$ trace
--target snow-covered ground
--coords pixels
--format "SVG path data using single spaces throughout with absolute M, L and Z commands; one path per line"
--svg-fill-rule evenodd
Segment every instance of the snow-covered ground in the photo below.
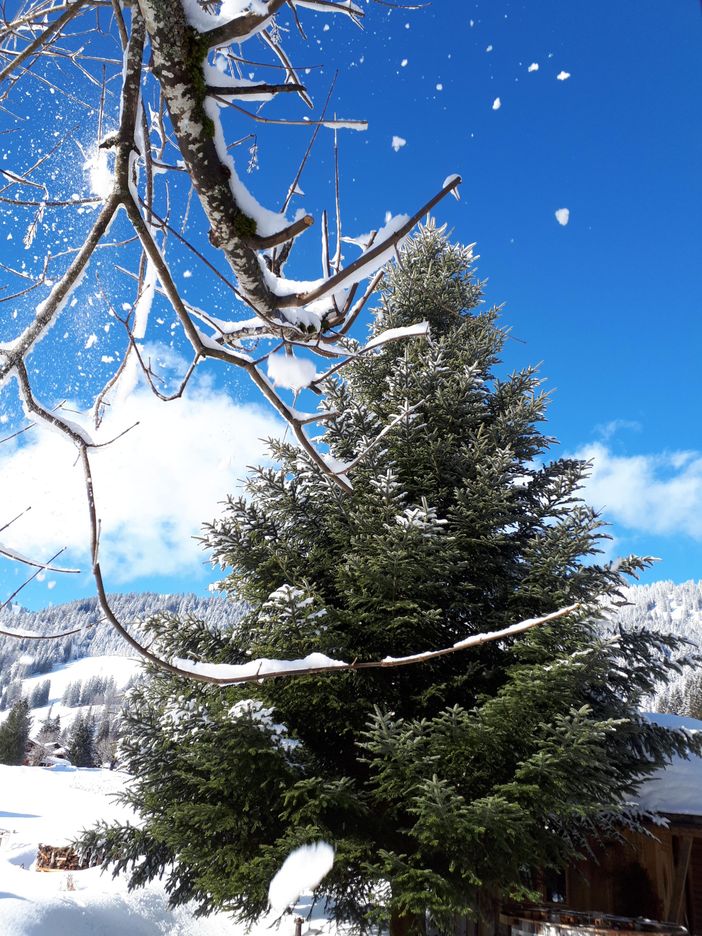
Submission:
M 34 867 L 38 844 L 60 845 L 68 842 L 83 828 L 101 820 L 134 818 L 125 808 L 114 802 L 113 795 L 125 786 L 127 775 L 100 769 L 16 767 L 0 766 L 0 933 L 5 936 L 44 936 L 48 932 L 61 936 L 203 936 L 244 936 L 246 928 L 235 924 L 224 914 L 196 920 L 186 907 L 169 911 L 163 888 L 157 883 L 129 894 L 124 879 L 101 873 L 97 868 L 74 872 L 37 872 Z M 294 929 L 293 917 L 287 915 L 277 928 L 270 929 L 272 920 L 265 920 L 251 930 L 251 936 L 292 936 Z M 303 933 L 328 933 L 323 920 L 303 925 Z

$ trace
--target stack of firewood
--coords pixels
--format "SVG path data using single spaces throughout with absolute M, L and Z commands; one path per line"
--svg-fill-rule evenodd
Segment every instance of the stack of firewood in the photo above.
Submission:
M 71 846 L 53 846 L 41 844 L 38 847 L 36 870 L 41 871 L 76 871 L 91 867 L 87 859 L 82 859 Z

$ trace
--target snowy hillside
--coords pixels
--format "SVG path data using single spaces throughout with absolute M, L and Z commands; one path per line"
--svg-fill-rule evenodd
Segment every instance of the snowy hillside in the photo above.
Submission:
M 110 709 L 119 709 L 122 703 L 122 693 L 139 674 L 141 667 L 141 662 L 133 657 L 109 656 L 97 656 L 81 658 L 59 666 L 47 674 L 24 679 L 22 683 L 22 692 L 25 697 L 32 698 L 32 692 L 44 682 L 49 681 L 49 696 L 46 704 L 31 709 L 32 725 L 32 736 L 34 736 L 42 722 L 48 717 L 59 718 L 62 725 L 68 726 L 78 714 L 88 711 L 98 719 L 102 716 L 104 703 L 91 704 L 86 706 L 65 704 L 66 695 L 72 685 L 89 685 L 92 679 L 99 677 L 112 682 L 115 691 L 114 696 L 108 703 Z M 0 720 L 7 714 L 0 711 Z
M 702 581 L 690 581 L 680 584 L 676 584 L 670 581 L 660 581 L 647 585 L 633 586 L 624 591 L 630 604 L 620 609 L 617 616 L 625 627 L 647 626 L 661 632 L 670 633 L 687 638 L 702 648 Z
M 630 604 L 618 610 L 617 618 L 625 628 L 647 627 L 662 633 L 669 633 L 687 639 L 702 651 L 702 582 L 689 581 L 681 584 L 676 584 L 669 581 L 659 581 L 652 584 L 632 587 L 626 590 L 626 596 Z M 698 666 L 687 669 L 650 703 L 654 710 L 684 716 L 702 717 L 702 672 Z
M 114 629 L 103 619 L 95 598 L 82 600 L 36 612 L 28 611 L 16 605 L 0 609 L 0 628 L 11 632 L 26 631 L 49 634 L 79 629 L 79 633 L 57 640 L 37 641 L 0 635 L 0 709 L 5 696 L 5 708 L 21 694 L 28 696 L 39 680 L 33 681 L 37 677 L 54 672 L 64 664 L 90 657 L 133 656 L 133 652 Z M 110 598 L 116 615 L 136 633 L 139 621 L 160 612 L 199 618 L 216 627 L 226 628 L 235 625 L 242 613 L 242 606 L 219 597 L 201 598 L 194 595 L 161 595 L 147 593 L 115 595 Z M 51 698 L 57 693 L 52 679 Z M 75 680 L 85 678 L 76 671 Z
M 55 846 L 68 843 L 83 827 L 92 825 L 98 820 L 127 819 L 134 818 L 112 798 L 125 784 L 127 776 L 117 771 L 64 767 L 42 768 L 0 766 L 0 930 L 3 936 L 42 936 L 49 933 L 77 936 L 221 936 L 244 936 L 246 929 L 235 925 L 224 913 L 196 921 L 187 908 L 169 910 L 163 888 L 155 883 L 140 891 L 129 894 L 123 879 L 115 879 L 97 869 L 69 872 L 55 871 L 44 873 L 35 870 L 34 863 L 39 843 Z M 252 936 L 292 936 L 295 930 L 292 918 L 288 914 L 277 928 L 270 929 L 271 919 L 250 931 Z M 330 932 L 317 920 L 303 927 L 303 934 Z
M 39 645 L 43 647 L 59 647 L 61 651 L 53 653 L 54 659 L 62 654 L 62 661 L 88 656 L 122 654 L 126 651 L 124 643 L 114 629 L 102 623 L 102 616 L 96 598 L 89 598 L 35 612 L 29 611 L 18 605 L 0 608 L 0 627 L 13 631 L 26 630 L 42 633 L 53 633 L 81 628 L 81 632 L 66 640 Z M 219 597 L 202 598 L 192 594 L 161 595 L 150 593 L 128 593 L 109 596 L 113 609 L 120 620 L 130 625 L 159 612 L 167 612 L 181 616 L 190 615 L 205 620 L 214 625 L 224 627 L 239 619 L 240 609 L 236 604 Z M 16 639 L 0 636 L 0 662 L 6 654 L 16 655 L 18 645 L 20 653 L 37 653 L 37 644 L 26 641 L 19 644 Z

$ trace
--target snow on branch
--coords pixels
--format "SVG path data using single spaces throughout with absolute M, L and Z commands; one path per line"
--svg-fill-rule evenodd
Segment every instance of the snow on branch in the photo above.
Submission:
M 473 649 L 486 644 L 515 637 L 535 628 L 551 623 L 582 610 L 581 604 L 573 604 L 540 617 L 530 618 L 498 630 L 469 636 L 448 647 L 400 657 L 386 657 L 381 660 L 365 662 L 348 662 L 332 659 L 316 652 L 298 660 L 272 660 L 268 659 L 252 660 L 243 665 L 209 664 L 176 658 L 168 662 L 159 660 L 152 655 L 150 660 L 176 674 L 190 677 L 202 682 L 223 685 L 231 685 L 254 682 L 295 675 L 323 675 L 347 671 L 402 667 L 422 663 L 468 649 Z
M 347 664 L 330 658 L 323 654 L 314 652 L 301 659 L 292 660 L 256 659 L 240 665 L 210 664 L 176 657 L 171 661 L 175 667 L 184 673 L 197 676 L 210 676 L 219 683 L 225 680 L 232 683 L 247 682 L 273 675 L 318 672 L 330 669 L 347 668 Z
M 0 544 L 0 555 L 10 560 L 44 571 L 49 571 L 54 573 L 69 574 L 78 574 L 81 570 L 73 568 L 65 568 L 52 565 L 50 562 L 46 563 L 33 559 L 1 543 Z
M 266 25 L 287 0 L 269 0 L 268 4 L 259 4 L 255 6 L 265 6 L 266 10 L 262 13 L 256 11 L 248 12 L 227 21 L 217 23 L 209 28 L 202 29 L 199 24 L 192 23 L 200 29 L 203 39 L 210 48 L 235 41 L 242 42 L 249 38 Z M 196 0 L 185 0 L 187 7 L 192 11 L 196 6 L 202 15 L 203 11 Z M 220 13 L 219 20 L 224 19 Z
M 387 343 L 409 337 L 426 337 L 429 333 L 429 324 L 426 320 L 413 325 L 388 329 L 383 331 L 367 342 L 361 352 L 366 352 L 373 349 L 381 347 Z

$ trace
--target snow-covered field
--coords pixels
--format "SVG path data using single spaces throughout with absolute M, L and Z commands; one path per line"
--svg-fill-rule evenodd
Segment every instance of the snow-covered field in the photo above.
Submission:
M 128 777 L 123 773 L 99 769 L 16 767 L 0 766 L 0 936 L 44 936 L 48 932 L 61 936 L 194 936 L 245 936 L 245 927 L 236 925 L 224 914 L 196 920 L 186 908 L 169 911 L 163 889 L 157 882 L 142 890 L 129 893 L 123 879 L 115 879 L 96 868 L 77 872 L 37 872 L 34 867 L 38 844 L 62 845 L 71 840 L 83 827 L 92 825 L 96 820 L 127 819 L 131 814 L 113 801 L 113 794 L 122 789 Z M 272 920 L 263 921 L 251 931 L 252 936 L 292 936 L 294 929 L 293 917 L 287 915 L 277 928 L 270 928 Z M 303 925 L 303 933 L 325 933 L 323 921 Z

